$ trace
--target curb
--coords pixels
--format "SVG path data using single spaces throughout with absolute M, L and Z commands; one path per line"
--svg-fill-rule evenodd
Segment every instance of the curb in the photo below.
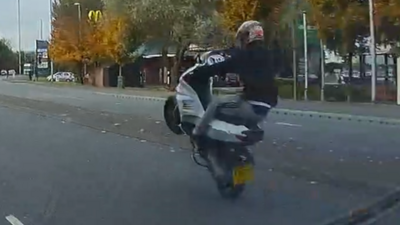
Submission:
M 167 98 L 160 97 L 142 96 L 138 95 L 134 95 L 118 94 L 109 93 L 99 92 L 94 92 L 94 94 L 101 95 L 111 96 L 116 98 L 125 99 L 135 99 L 139 100 L 156 101 L 165 101 L 166 99 Z
M 354 210 L 349 213 L 338 218 L 325 224 L 326 225 L 339 225 L 370 224 L 374 224 L 386 215 L 392 213 L 393 215 L 395 209 L 399 208 L 400 198 L 400 190 L 398 187 L 396 190 L 381 198 L 377 200 L 371 204 L 366 206 L 362 206 Z
M 400 119 L 387 118 L 383 117 L 367 116 L 358 116 L 349 114 L 331 113 L 322 112 L 314 111 L 307 111 L 287 109 L 281 109 L 277 108 L 279 109 L 273 109 L 272 112 L 279 115 L 285 115 L 298 116 L 314 118 L 328 119 L 332 119 L 340 121 L 364 122 L 371 123 L 375 123 L 385 125 L 400 125 Z
M 271 113 L 279 115 L 299 116 L 304 117 L 326 119 L 331 119 L 341 121 L 363 122 L 370 123 L 386 125 L 400 125 L 400 119 L 388 118 L 383 117 L 367 116 L 358 116 L 349 114 L 331 113 L 312 111 L 296 110 L 288 109 L 276 108 L 271 111 Z M 165 101 L 166 98 L 160 97 L 155 97 L 135 95 L 118 94 L 99 92 L 94 92 L 95 94 L 111 96 L 116 98 L 129 99 L 133 99 L 149 101 Z

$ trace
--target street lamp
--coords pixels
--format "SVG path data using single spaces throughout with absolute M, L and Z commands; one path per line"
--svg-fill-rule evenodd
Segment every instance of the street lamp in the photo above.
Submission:
M 49 44 L 50 42 L 52 37 L 53 29 L 53 23 L 52 25 L 53 19 L 53 0 L 49 0 L 49 29 L 50 33 L 49 38 Z M 51 56 L 49 56 L 50 66 L 50 73 L 52 77 L 51 76 L 51 79 L 53 83 L 53 78 L 54 70 L 53 59 L 52 61 Z
M 21 46 L 21 5 L 20 0 L 18 0 L 17 3 L 17 8 L 18 26 L 18 72 L 21 76 L 22 72 L 22 65 Z
M 79 40 L 81 37 L 81 19 L 82 15 L 81 10 L 81 4 L 79 3 L 74 3 L 75 6 L 77 6 L 78 14 L 79 30 Z M 79 41 L 80 43 L 80 40 Z
M 303 11 L 303 29 L 304 47 L 304 87 L 304 100 L 308 100 L 308 79 L 309 75 L 308 60 L 308 40 L 307 31 L 308 27 L 307 22 L 307 16 L 305 11 Z
M 372 60 L 371 67 L 372 71 L 371 80 L 371 101 L 375 103 L 376 97 L 376 61 L 375 34 L 374 15 L 374 5 L 373 0 L 369 0 L 369 12 L 370 32 L 370 52 Z
M 78 14 L 78 18 L 79 28 L 78 33 L 79 31 L 78 42 L 78 49 L 82 50 L 81 49 L 81 40 L 82 36 L 81 25 L 82 15 L 81 4 L 78 2 L 74 3 L 75 6 L 77 6 Z M 83 70 L 84 76 L 86 73 L 86 62 L 84 62 L 84 66 Z
M 78 3 L 74 3 L 75 6 L 77 6 L 78 12 L 78 18 L 80 22 L 81 20 L 81 4 L 77 2 Z

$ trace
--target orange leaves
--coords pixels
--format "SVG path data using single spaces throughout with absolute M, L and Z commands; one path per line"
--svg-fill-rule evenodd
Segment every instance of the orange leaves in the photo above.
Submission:
M 84 19 L 79 24 L 76 19 L 70 18 L 66 16 L 60 16 L 54 22 L 51 42 L 50 47 L 50 52 L 52 59 L 56 62 L 80 62 L 84 61 L 88 63 L 95 63 L 113 61 L 120 63 L 125 51 L 124 43 L 126 26 L 126 20 L 121 17 L 111 17 L 105 14 L 101 21 L 94 23 Z
M 221 13 L 225 27 L 229 30 L 234 32 L 239 26 L 243 21 L 249 20 L 255 20 L 267 22 L 267 26 L 274 25 L 278 25 L 279 18 L 282 13 L 283 4 L 287 4 L 287 1 L 279 0 L 224 0 L 221 9 Z
M 343 50 L 348 51 L 353 51 L 355 48 L 355 44 L 357 41 L 362 42 L 364 37 L 369 37 L 369 5 L 368 1 L 331 0 L 308 0 L 313 11 L 313 19 L 316 23 L 322 36 L 326 41 L 327 39 L 336 40 Z M 399 34 L 397 33 L 400 29 L 400 25 L 398 22 L 398 18 L 400 18 L 400 2 L 397 0 L 374 0 L 374 20 L 377 34 L 376 39 L 378 43 L 383 43 L 398 42 L 398 38 Z
M 234 31 L 238 28 L 241 23 L 247 20 L 259 20 L 263 2 L 262 0 L 226 0 L 222 2 L 221 13 L 225 27 L 230 31 Z
M 121 64 L 126 52 L 125 39 L 126 41 L 126 32 L 128 29 L 127 23 L 127 19 L 123 17 L 114 17 L 108 16 L 103 22 L 101 27 L 102 31 L 100 32 L 102 36 L 102 40 L 101 41 L 104 48 L 104 51 L 108 57 L 119 64 Z
M 338 50 L 344 53 L 351 52 L 356 49 L 356 42 L 362 41 L 363 37 L 367 37 L 369 33 L 369 29 L 368 1 L 331 0 L 308 0 L 312 11 L 312 19 L 318 28 L 319 35 L 332 50 Z
M 81 55 L 78 50 L 79 37 L 79 33 L 77 27 L 79 26 L 70 18 L 66 17 L 62 20 L 54 21 L 53 24 L 53 30 L 51 35 L 52 37 L 50 42 L 49 51 L 51 57 L 54 62 L 67 62 L 78 61 L 81 59 Z
M 374 6 L 376 21 L 379 25 L 380 24 L 380 20 L 384 18 L 388 19 L 391 21 L 397 21 L 400 17 L 400 1 L 396 0 L 375 0 L 374 2 Z

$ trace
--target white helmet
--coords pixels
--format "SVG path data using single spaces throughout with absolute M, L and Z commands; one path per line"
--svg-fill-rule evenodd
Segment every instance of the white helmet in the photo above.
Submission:
M 251 20 L 249 21 L 245 21 L 238 29 L 235 36 L 235 46 L 239 48 L 243 48 L 248 44 L 254 41 L 264 41 L 264 32 L 261 23 L 257 21 Z

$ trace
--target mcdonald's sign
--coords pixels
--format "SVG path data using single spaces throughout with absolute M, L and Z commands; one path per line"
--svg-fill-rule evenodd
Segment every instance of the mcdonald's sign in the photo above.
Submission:
M 99 10 L 90 10 L 88 14 L 88 17 L 89 21 L 98 22 L 102 17 L 102 12 Z

